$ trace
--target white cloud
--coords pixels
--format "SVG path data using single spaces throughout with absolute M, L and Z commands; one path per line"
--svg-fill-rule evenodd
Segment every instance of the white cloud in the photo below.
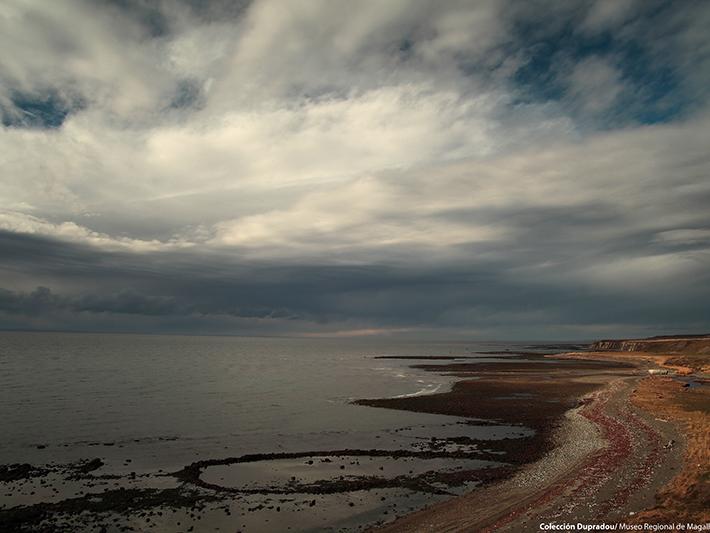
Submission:
M 710 229 L 694 229 L 686 228 L 659 232 L 655 237 L 658 242 L 667 244 L 694 245 L 704 244 L 710 247 Z
M 17 212 L 0 211 L 0 230 L 16 233 L 51 237 L 71 242 L 90 245 L 105 250 L 120 250 L 140 253 L 189 248 L 192 244 L 187 242 L 176 239 L 166 242 L 161 242 L 157 240 L 144 240 L 125 237 L 108 235 L 90 230 L 73 222 L 68 222 L 55 223 L 36 217 Z
M 214 244 L 247 246 L 271 255 L 278 253 L 321 256 L 324 252 L 335 255 L 355 249 L 351 259 L 356 259 L 362 250 L 399 245 L 440 248 L 463 243 L 490 241 L 503 237 L 503 230 L 427 218 L 426 215 L 437 213 L 427 201 L 408 192 L 405 187 L 371 178 L 364 178 L 307 195 L 287 210 L 262 213 L 218 224 Z
M 284 184 L 313 179 L 330 179 L 393 167 L 406 167 L 433 160 L 442 160 L 471 155 L 484 155 L 496 151 L 505 141 L 490 134 L 492 126 L 489 116 L 499 106 L 495 96 L 484 94 L 466 100 L 456 93 L 439 91 L 435 87 L 404 86 L 388 87 L 340 98 L 318 100 L 294 105 L 230 112 L 218 121 L 155 130 L 147 140 L 147 158 L 157 174 L 169 175 L 171 182 L 180 184 L 188 176 L 199 179 L 208 187 L 216 185 L 227 186 L 248 182 Z
M 574 64 L 566 79 L 568 90 L 567 97 L 584 111 L 594 113 L 606 111 L 613 105 L 624 89 L 624 85 L 620 72 L 608 59 L 592 56 Z
M 589 31 L 595 31 L 606 30 L 623 22 L 629 18 L 636 3 L 636 0 L 594 0 L 591 5 L 582 23 L 582 27 Z
M 0 12 L 0 46 L 3 50 L 0 71 L 3 81 L 0 92 L 0 103 L 12 111 L 11 101 L 13 91 L 38 96 L 54 92 L 67 102 L 100 107 L 103 111 L 119 120 L 143 121 L 146 115 L 154 115 L 159 109 L 155 106 L 173 90 L 171 76 L 162 65 L 159 47 L 147 42 L 146 30 L 116 9 L 101 9 L 98 5 L 73 0 L 49 3 L 36 0 L 25 1 L 10 0 Z

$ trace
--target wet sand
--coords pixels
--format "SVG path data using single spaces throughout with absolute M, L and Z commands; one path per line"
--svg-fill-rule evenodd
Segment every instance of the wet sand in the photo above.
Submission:
M 625 364 L 578 361 L 558 361 L 545 359 L 539 356 L 500 363 L 457 363 L 437 365 L 417 365 L 417 367 L 435 372 L 444 372 L 464 379 L 455 383 L 449 392 L 412 397 L 359 400 L 357 404 L 375 407 L 458 416 L 473 419 L 484 419 L 503 424 L 528 427 L 536 431 L 533 436 L 522 439 L 511 439 L 496 443 L 494 451 L 505 455 L 505 462 L 519 465 L 540 459 L 554 444 L 551 434 L 565 412 L 578 404 L 579 398 L 597 388 L 616 372 L 631 371 L 633 367 Z

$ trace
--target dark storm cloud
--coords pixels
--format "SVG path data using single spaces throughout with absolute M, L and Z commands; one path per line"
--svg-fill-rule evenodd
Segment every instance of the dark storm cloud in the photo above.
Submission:
M 77 297 L 62 296 L 54 293 L 47 287 L 38 287 L 30 293 L 15 292 L 4 289 L 0 289 L 0 310 L 13 314 L 35 315 L 50 314 L 60 311 L 69 311 L 77 313 L 111 313 L 141 315 L 160 315 L 183 314 L 183 310 L 176 306 L 174 299 L 170 298 L 148 296 L 132 291 L 123 291 L 116 294 L 102 295 L 96 295 L 90 294 Z
M 15 236 L 13 260 L 2 259 L 2 269 L 38 264 L 33 275 L 52 280 L 55 288 L 38 287 L 24 292 L 5 289 L 0 292 L 0 312 L 55 320 L 58 326 L 79 315 L 84 325 L 92 325 L 94 316 L 133 315 L 133 322 L 122 322 L 123 327 L 140 329 L 141 316 L 151 316 L 166 324 L 178 317 L 194 317 L 206 321 L 210 332 L 229 332 L 234 325 L 229 319 L 240 319 L 241 332 L 258 332 L 264 319 L 277 324 L 287 321 L 302 323 L 300 331 L 338 328 L 343 324 L 389 328 L 465 328 L 475 324 L 477 329 L 496 333 L 505 327 L 529 332 L 533 323 L 542 337 L 554 334 L 548 324 L 602 325 L 615 322 L 637 331 L 657 328 L 686 329 L 703 325 L 698 320 L 707 307 L 709 274 L 700 272 L 691 280 L 688 290 L 679 290 L 677 284 L 666 287 L 600 287 L 587 285 L 569 276 L 590 261 L 590 255 L 568 243 L 570 260 L 547 273 L 520 271 L 521 264 L 543 262 L 549 249 L 493 250 L 499 257 L 474 264 L 426 267 L 416 265 L 395 267 L 373 266 L 354 267 L 311 265 L 240 264 L 232 258 L 216 255 L 196 259 L 188 255 L 144 255 L 99 253 L 84 247 L 53 243 L 38 247 L 36 238 L 25 242 Z M 101 280 L 91 290 L 86 283 L 75 285 L 80 279 Z M 535 242 L 543 242 L 548 227 L 541 225 Z M 618 243 L 615 255 L 623 251 L 623 243 Z M 530 224 L 529 213 L 522 217 Z

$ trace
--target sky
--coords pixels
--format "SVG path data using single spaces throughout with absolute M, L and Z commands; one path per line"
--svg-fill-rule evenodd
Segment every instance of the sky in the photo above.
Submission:
M 139 0 L 4 0 L 0 5 L 0 329 L 23 329 L 292 336 L 395 336 L 446 339 L 578 339 L 708 332 L 710 323 L 710 2 L 641 0 L 385 0 L 143 1 Z

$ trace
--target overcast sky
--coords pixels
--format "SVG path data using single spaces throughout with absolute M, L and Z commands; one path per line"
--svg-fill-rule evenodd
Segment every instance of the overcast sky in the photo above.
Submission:
M 710 2 L 638 0 L 492 1 L 346 0 L 169 1 L 113 0 L 3 0 L 0 13 L 0 330 L 13 328 L 281 335 L 398 335 L 431 338 L 561 339 L 707 331 L 710 323 Z

